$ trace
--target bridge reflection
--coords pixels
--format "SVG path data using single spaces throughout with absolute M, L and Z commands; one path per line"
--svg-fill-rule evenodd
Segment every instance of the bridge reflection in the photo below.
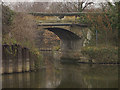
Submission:
M 22 73 L 14 74 L 3 75 L 2 78 L 2 87 L 5 88 L 117 88 L 118 86 L 118 67 L 113 65 L 93 65 L 91 66 L 87 64 L 76 64 L 78 65 L 70 64 L 60 64 L 59 59 L 54 58 L 55 54 L 54 56 L 53 52 L 45 51 L 47 52 L 42 52 L 45 65 L 45 68 L 40 69 L 39 71 L 33 72 Z

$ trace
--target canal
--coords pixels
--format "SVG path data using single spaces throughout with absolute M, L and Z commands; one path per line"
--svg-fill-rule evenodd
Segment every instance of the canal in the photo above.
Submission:
M 83 64 L 63 63 L 61 63 L 59 57 L 59 53 L 57 52 L 46 51 L 42 51 L 43 57 L 43 65 L 41 69 L 37 71 L 33 72 L 18 73 L 2 75 L 2 88 L 117 88 L 118 86 L 118 69 L 117 65 L 103 65 L 93 64 L 95 65 Z

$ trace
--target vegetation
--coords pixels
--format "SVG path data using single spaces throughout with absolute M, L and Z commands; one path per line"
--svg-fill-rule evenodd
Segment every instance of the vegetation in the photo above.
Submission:
M 60 48 L 60 46 L 54 46 L 53 49 L 54 50 L 58 51 Z
M 91 5 L 94 3 L 89 1 L 91 0 L 78 0 L 78 2 L 68 2 L 65 0 L 63 1 L 65 2 L 37 2 L 36 0 L 32 0 L 35 2 L 29 2 L 29 4 L 26 0 L 26 2 L 14 2 L 13 4 L 13 2 L 9 4 L 10 8 L 11 6 L 13 10 L 17 12 L 50 12 L 54 13 L 59 12 L 57 13 L 62 12 L 80 12 L 86 10 L 84 9 L 88 9 L 86 8 L 91 6 L 89 5 Z
M 16 53 L 11 53 L 13 52 L 17 50 L 16 46 L 17 48 L 17 45 L 20 45 L 23 49 L 24 47 L 29 49 L 31 53 L 32 52 L 35 56 L 36 54 L 36 58 L 39 60 L 41 60 L 41 58 L 42 58 L 40 53 L 35 44 L 36 32 L 36 28 L 37 30 L 36 24 L 33 20 L 33 17 L 32 16 L 25 13 L 23 13 L 15 12 L 9 9 L 9 7 L 8 7 L 4 5 L 3 4 L 2 14 L 2 18 L 3 24 L 2 22 L 3 27 L 2 32 L 3 32 L 2 36 L 3 36 L 2 44 L 5 45 L 9 45 L 10 49 L 6 51 L 10 52 L 9 53 L 14 55 Z M 16 48 L 14 51 L 13 51 L 12 46 L 13 44 L 15 49 Z
M 3 12 L 4 10 L 3 15 L 3 44 L 18 44 L 24 47 L 31 48 L 34 46 L 34 41 L 36 33 L 35 32 L 36 27 L 34 22 L 33 21 L 33 17 L 24 13 L 15 13 L 9 9 L 7 9 L 9 10 L 5 12 L 4 9 Z M 3 6 L 3 9 L 5 8 L 6 10 L 6 7 Z M 6 13 L 6 12 L 9 12 L 7 16 Z
M 13 18 L 15 13 L 11 10 L 10 10 L 8 6 L 2 5 L 2 28 L 3 32 L 2 30 L 3 37 L 10 32 L 10 25 L 12 24 Z
M 95 59 L 99 61 L 110 62 L 117 62 L 118 58 L 118 47 L 117 49 L 118 45 L 118 28 L 120 25 L 120 23 L 118 23 L 118 3 L 116 2 L 113 4 L 109 2 L 108 2 L 104 4 L 103 3 L 104 7 L 101 7 L 100 11 L 98 8 L 99 13 L 100 12 L 102 13 L 99 15 L 94 15 L 94 16 L 89 14 L 85 16 L 80 17 L 82 18 L 81 22 L 84 21 L 83 23 L 87 23 L 91 25 L 90 29 L 92 32 L 92 39 L 88 42 L 90 42 L 87 46 L 82 49 L 82 53 L 87 56 L 91 59 Z
M 105 4 L 104 7 L 106 6 L 107 8 L 103 10 L 102 11 L 103 7 L 101 7 L 100 11 L 98 8 L 99 13 L 100 13 L 99 15 L 95 15 L 89 14 L 85 16 L 81 16 L 79 19 L 81 20 L 80 23 L 87 23 L 91 26 L 90 29 L 92 32 L 93 33 L 91 42 L 92 43 L 88 44 L 93 46 L 97 44 L 106 44 L 106 46 L 109 45 L 118 46 L 118 27 L 120 24 L 118 22 L 118 3 L 115 3 L 114 5 L 109 2 L 107 3 L 109 4 Z M 94 13 L 94 10 L 90 10 L 93 11 Z M 96 40 L 97 38 L 97 42 Z
M 103 47 L 97 47 L 93 46 L 91 47 L 86 47 L 82 48 L 82 51 L 81 51 L 83 55 L 87 56 L 91 62 L 98 63 L 117 63 L 118 61 L 118 48 L 116 47 L 105 47 L 101 46 Z
M 43 58 L 40 52 L 39 53 L 39 49 L 35 48 L 34 50 L 31 50 L 33 57 L 30 58 L 34 59 L 35 63 L 35 70 L 36 70 L 40 69 L 41 66 L 43 66 Z
M 30 48 L 34 47 L 34 41 L 36 33 L 35 34 L 36 26 L 33 20 L 33 17 L 24 13 L 17 13 L 9 9 L 7 6 L 3 5 L 2 19 L 3 23 L 2 22 L 3 26 L 3 30 L 2 28 L 3 34 L 3 44 L 7 44 L 10 45 L 14 44 L 18 44 L 24 47 Z
M 45 48 L 43 49 L 47 48 L 51 48 L 51 50 L 54 46 L 58 46 L 60 41 L 59 37 L 52 32 L 51 32 L 47 30 L 43 29 L 45 27 L 40 27 L 38 28 L 37 29 L 37 37 L 35 43 L 36 41 L 36 46 L 39 48 Z
M 38 52 L 36 49 L 36 40 L 35 42 L 36 36 L 37 36 L 38 41 L 37 46 L 49 47 L 54 49 L 57 50 L 60 48 L 58 44 L 59 44 L 60 39 L 57 36 L 50 32 L 46 30 L 47 31 L 38 30 L 40 31 L 39 35 L 37 34 L 36 33 L 36 29 L 38 29 L 35 24 L 37 24 L 32 20 L 34 19 L 32 16 L 22 12 L 22 11 L 27 12 L 38 12 L 36 11 L 43 12 L 85 12 L 83 11 L 90 12 L 99 12 L 101 13 L 96 15 L 90 14 L 82 15 L 78 18 L 77 18 L 76 22 L 88 24 L 91 26 L 90 29 L 92 32 L 92 38 L 89 42 L 86 47 L 83 48 L 83 53 L 91 57 L 91 55 L 89 55 L 89 49 L 87 48 L 91 47 L 90 51 L 92 48 L 93 50 L 92 52 L 91 50 L 91 54 L 94 55 L 94 53 L 99 56 L 98 52 L 103 54 L 104 55 L 105 51 L 104 53 L 103 47 L 108 53 L 111 48 L 112 55 L 109 53 L 112 56 L 110 60 L 114 60 L 112 58 L 113 57 L 114 57 L 116 53 L 113 52 L 117 50 L 116 49 L 114 50 L 118 45 L 118 28 L 120 25 L 120 23 L 118 23 L 118 4 L 116 1 L 114 4 L 109 2 L 105 3 L 101 3 L 101 7 L 99 8 L 92 8 L 89 6 L 93 4 L 93 2 L 85 2 L 85 0 L 82 1 L 84 2 L 62 2 L 58 3 L 56 2 L 48 4 L 48 3 L 37 2 L 31 3 L 17 3 L 10 6 L 14 10 L 19 12 L 14 12 L 7 7 L 8 6 L 3 6 L 3 44 L 7 44 L 10 45 L 14 44 L 18 44 L 24 47 L 26 47 L 30 49 L 35 53 L 37 54 Z M 40 6 L 43 11 L 39 9 Z M 43 6 L 47 8 L 45 8 L 43 9 L 42 7 Z M 95 59 L 94 56 L 93 57 L 92 55 L 93 59 Z M 108 58 L 110 57 L 106 57 L 106 59 Z M 22 9 L 26 8 L 25 9 L 25 10 Z

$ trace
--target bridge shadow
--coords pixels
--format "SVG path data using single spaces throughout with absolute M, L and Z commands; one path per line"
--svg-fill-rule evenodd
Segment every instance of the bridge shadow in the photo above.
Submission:
M 61 40 L 60 45 L 62 54 L 61 58 L 64 59 L 69 59 L 72 60 L 70 59 L 79 60 L 81 55 L 80 53 L 80 50 L 82 46 L 83 40 L 81 36 L 79 36 L 72 32 L 66 29 L 55 27 L 50 28 L 52 27 L 48 28 L 43 28 L 46 29 L 56 34 L 60 39 Z
M 81 37 L 75 34 L 74 33 L 69 31 L 69 30 L 61 28 L 55 27 L 51 28 L 43 28 L 45 29 L 49 29 L 47 30 L 51 31 L 57 35 L 61 40 L 74 40 L 81 39 Z

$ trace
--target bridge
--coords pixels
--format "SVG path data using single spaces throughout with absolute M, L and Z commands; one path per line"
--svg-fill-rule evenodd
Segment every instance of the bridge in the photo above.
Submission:
M 81 52 L 81 48 L 83 45 L 83 41 L 84 43 L 85 39 L 84 35 L 87 35 L 87 33 L 89 30 L 88 28 L 89 26 L 85 24 L 81 24 L 76 22 L 80 16 L 85 14 L 87 13 L 75 13 L 77 12 L 73 13 L 43 13 L 38 12 L 34 13 L 29 13 L 32 14 L 34 17 L 38 27 L 43 27 L 45 29 L 50 31 L 54 33 L 59 37 L 61 41 L 60 43 L 62 55 L 61 58 L 64 59 L 74 59 L 79 60 L 81 56 L 80 50 Z M 97 13 L 90 13 L 93 14 L 99 14 Z

